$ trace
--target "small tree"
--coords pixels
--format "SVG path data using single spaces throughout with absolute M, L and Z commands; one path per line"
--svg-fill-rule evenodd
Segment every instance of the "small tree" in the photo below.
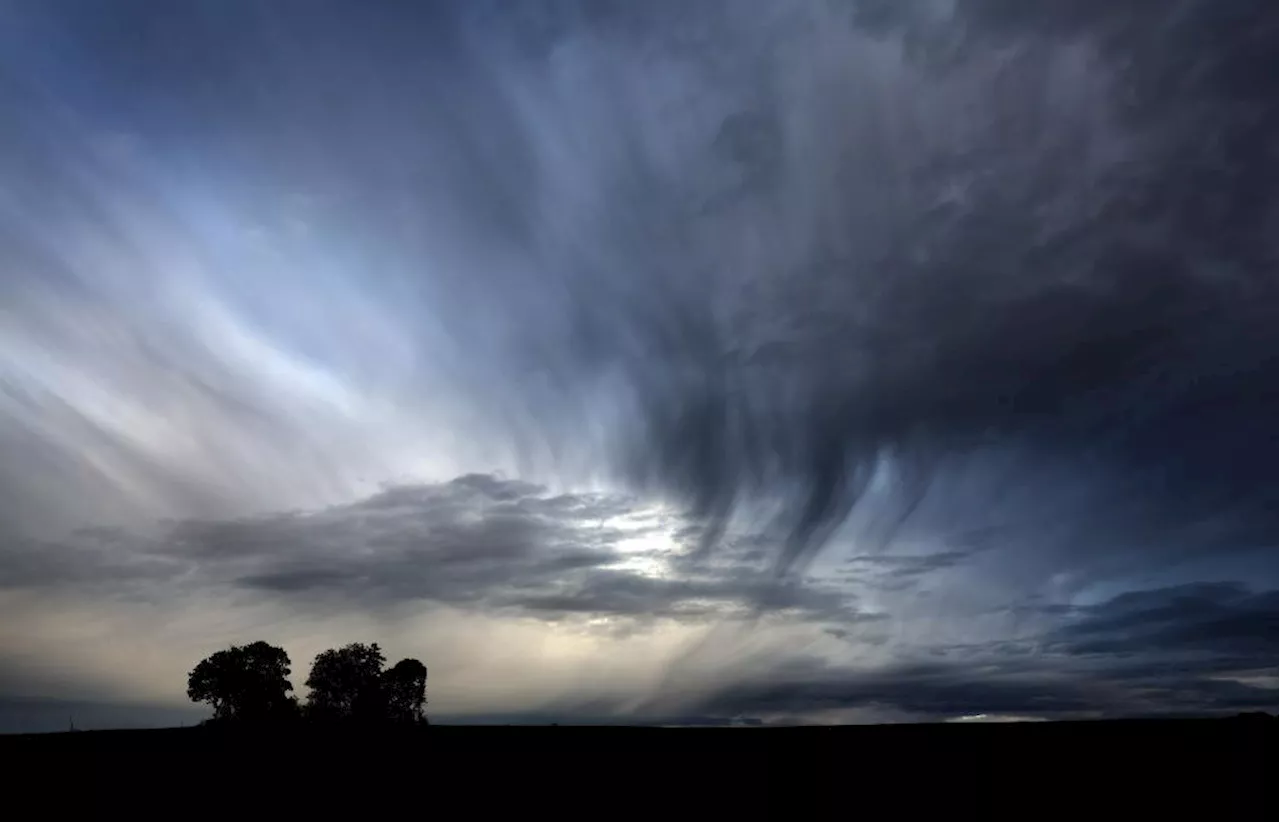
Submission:
M 355 719 L 367 720 L 379 718 L 385 714 L 382 686 L 382 669 L 385 659 L 377 643 L 369 644 L 353 643 L 338 649 L 326 650 L 316 656 L 306 684 L 311 690 L 308 705 L 309 711 L 318 718 Z
M 235 646 L 215 653 L 202 661 L 190 672 L 188 680 L 188 695 L 191 701 L 208 703 L 213 708 L 215 720 L 263 721 L 287 716 L 296 709 L 296 701 L 287 694 L 293 689 L 287 678 L 290 673 L 290 661 L 284 649 L 259 641 L 243 646 Z
M 417 723 L 424 720 L 425 690 L 427 678 L 427 667 L 417 659 L 408 658 L 401 660 L 383 674 L 383 684 L 388 718 L 394 722 Z

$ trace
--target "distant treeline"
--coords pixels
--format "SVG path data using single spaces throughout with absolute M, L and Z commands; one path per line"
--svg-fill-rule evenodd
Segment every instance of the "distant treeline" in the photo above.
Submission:
M 284 649 L 259 641 L 221 650 L 202 660 L 189 674 L 187 694 L 192 701 L 207 703 L 213 710 L 212 722 L 220 724 L 263 724 L 296 721 L 415 725 L 428 723 L 425 713 L 427 669 L 418 659 L 406 658 L 388 669 L 378 644 L 354 643 L 317 654 L 305 684 L 311 691 L 305 704 L 292 695 L 290 660 Z

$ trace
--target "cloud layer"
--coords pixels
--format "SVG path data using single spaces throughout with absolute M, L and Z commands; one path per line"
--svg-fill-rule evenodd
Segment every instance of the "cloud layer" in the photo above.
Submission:
M 325 3 L 14 2 L 0 9 L 0 306 L 0 594 L 0 695 L 175 699 L 188 658 L 273 625 L 310 651 L 370 629 L 449 665 L 441 711 L 490 715 L 911 718 L 979 714 L 1053 715 L 1230 709 L 1274 699 L 1275 446 L 1275 8 L 1265 3 L 967 2 L 705 3 L 469 3 L 357 8 Z M 75 624 L 80 617 L 123 630 L 171 618 L 170 634 L 124 678 Z

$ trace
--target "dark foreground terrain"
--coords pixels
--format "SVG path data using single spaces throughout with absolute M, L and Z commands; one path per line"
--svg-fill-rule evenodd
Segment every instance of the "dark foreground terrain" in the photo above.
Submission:
M 230 732 L 203 728 L 97 732 L 0 737 L 0 764 L 10 797 L 33 796 L 48 811 L 72 801 L 149 816 L 144 807 L 170 808 L 166 815 L 214 816 L 213 808 L 230 807 L 249 820 L 277 808 L 315 808 L 324 819 L 392 806 L 402 813 L 478 818 L 552 817 L 713 819 L 918 818 L 925 811 L 980 817 L 1055 818 L 1083 812 L 1091 819 L 1147 819 L 1168 813 L 1203 819 L 1273 819 L 1277 811 L 1277 721 L 1265 715 L 1213 720 L 1161 720 L 1071 723 L 724 729 L 433 726 L 420 732 L 377 733 L 348 731 Z

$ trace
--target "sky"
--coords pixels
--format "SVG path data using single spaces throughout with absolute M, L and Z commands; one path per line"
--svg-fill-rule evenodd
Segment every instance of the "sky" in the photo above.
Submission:
M 0 731 L 191 723 L 204 714 L 185 700 L 186 674 L 202 656 L 260 638 L 287 649 L 298 689 L 319 650 L 361 640 L 429 665 L 429 712 L 437 721 L 773 724 L 1231 713 L 1277 706 L 1276 4 L 1261 1 L 829 0 L 334 2 L 328 0 L 0 0 Z

